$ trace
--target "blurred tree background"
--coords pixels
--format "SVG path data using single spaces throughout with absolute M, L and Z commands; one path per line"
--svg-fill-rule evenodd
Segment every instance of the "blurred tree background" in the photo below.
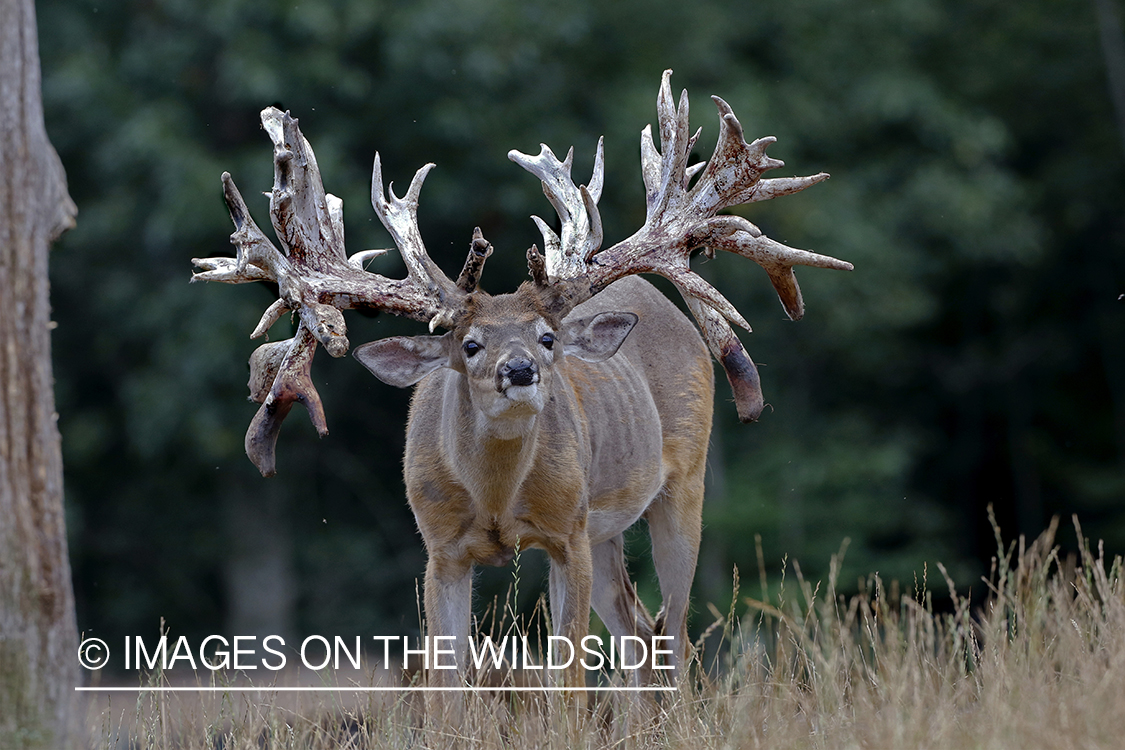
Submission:
M 400 466 L 408 394 L 375 382 L 354 360 L 318 356 L 314 372 L 333 434 L 319 441 L 302 412 L 287 420 L 279 445 L 279 477 L 263 481 L 243 454 L 242 437 L 256 406 L 244 400 L 248 335 L 272 297 L 266 286 L 188 285 L 190 258 L 232 254 L 219 176 L 229 170 L 265 227 L 272 152 L 257 115 L 269 104 L 292 110 L 316 151 L 327 189 L 344 198 L 348 251 L 391 245 L 368 204 L 371 159 L 380 150 L 386 177 L 403 187 L 421 164 L 438 163 L 422 191 L 420 222 L 431 256 L 455 274 L 476 224 L 498 248 L 484 281 L 490 291 L 513 290 L 525 273 L 523 250 L 540 239 L 528 215 L 552 215 L 535 181 L 504 157 L 509 149 L 576 148 L 576 176 L 587 175 L 598 135 L 606 136 L 607 185 L 601 206 L 609 245 L 644 222 L 637 134 L 653 120 L 661 70 L 674 68 L 673 86 L 691 91 L 705 159 L 718 131 L 710 93 L 730 102 L 752 136 L 773 134 L 787 174 L 832 173 L 833 179 L 800 195 L 739 210 L 777 240 L 853 261 L 855 272 L 799 271 L 809 310 L 802 323 L 788 323 L 759 267 L 725 256 L 699 265 L 755 326 L 746 346 L 760 366 L 769 408 L 758 425 L 739 425 L 721 373 L 696 609 L 729 606 L 731 566 L 756 579 L 756 533 L 773 578 L 786 555 L 815 580 L 847 537 L 844 584 L 872 571 L 909 583 L 940 559 L 963 586 L 978 580 L 996 547 L 985 509 L 991 502 L 1005 535 L 1037 535 L 1054 514 L 1079 514 L 1086 533 L 1125 553 L 1125 253 L 1125 136 L 1112 106 L 1120 0 L 949 0 L 734 2 L 475 0 L 269 2 L 265 0 L 41 0 L 39 10 L 46 120 L 80 210 L 78 224 L 53 251 L 54 354 L 80 629 L 109 638 L 154 632 L 163 616 L 175 633 L 405 633 L 417 627 L 416 587 L 425 558 L 403 495 Z M 394 318 L 349 316 L 352 344 L 420 327 Z M 655 589 L 639 534 L 632 564 L 650 601 Z M 533 601 L 544 564 L 527 560 L 520 594 Z M 501 571 L 482 574 L 481 606 L 512 577 Z M 401 277 L 392 253 L 372 269 Z

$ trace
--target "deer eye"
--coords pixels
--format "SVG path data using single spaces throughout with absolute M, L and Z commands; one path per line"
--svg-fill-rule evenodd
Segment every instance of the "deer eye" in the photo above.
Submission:
M 549 350 L 551 350 L 555 342 L 555 336 L 551 333 L 545 333 L 540 337 L 539 343 L 544 347 Z
M 478 353 L 483 347 L 474 341 L 468 340 L 463 343 L 462 347 L 467 357 L 472 357 Z

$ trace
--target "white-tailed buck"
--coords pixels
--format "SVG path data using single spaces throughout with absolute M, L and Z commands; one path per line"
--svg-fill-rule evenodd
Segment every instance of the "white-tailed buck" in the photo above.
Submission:
M 708 348 L 725 368 L 741 419 L 755 421 L 764 405 L 755 367 L 728 323 L 750 328 L 736 309 L 688 266 L 693 251 L 726 250 L 749 258 L 765 268 L 790 318 L 799 319 L 804 309 L 792 269 L 794 264 L 851 270 L 851 264 L 774 243 L 743 217 L 717 214 L 726 207 L 795 193 L 829 176 L 760 179 L 763 172 L 784 165 L 764 153 L 773 137 L 747 142 L 731 107 L 715 96 L 721 130 L 713 156 L 705 163 L 687 164 L 700 131 L 689 133 L 687 92 L 675 104 L 666 71 L 658 95 L 660 152 L 648 127 L 641 134 L 641 160 L 648 208 L 644 225 L 632 236 L 604 250 L 598 204 L 604 179 L 600 141 L 590 182 L 578 187 L 571 178 L 572 152 L 561 163 L 546 145 L 536 157 L 512 151 L 508 157 L 538 177 L 562 224 L 558 234 L 536 216 L 546 249 L 526 252 L 531 279 L 512 294 L 491 296 L 475 288 L 492 246 L 476 231 L 462 274 L 453 282 L 426 254 L 417 223 L 418 195 L 431 164 L 419 169 L 403 198 L 384 190 L 379 155 L 375 157 L 371 202 L 409 268 L 406 279 L 396 280 L 362 270 L 366 260 L 381 251 L 345 255 L 341 200 L 325 193 L 312 150 L 289 114 L 267 108 L 261 119 L 274 144 L 275 180 L 269 204 L 281 251 L 257 228 L 228 173 L 222 175 L 238 258 L 196 259 L 196 279 L 230 282 L 277 281 L 280 298 L 266 312 L 252 336 L 261 336 L 286 311 L 300 314 L 295 338 L 262 346 L 251 356 L 251 397 L 262 404 L 246 435 L 247 454 L 265 476 L 275 473 L 274 448 L 281 422 L 296 401 L 304 404 L 320 434 L 327 434 L 324 413 L 309 373 L 317 341 L 337 358 L 349 350 L 341 309 L 372 308 L 410 317 L 447 330 L 444 335 L 390 338 L 358 347 L 354 355 L 380 379 L 397 387 L 418 384 L 410 409 L 405 466 L 407 494 L 428 551 L 424 596 L 428 634 L 456 636 L 458 664 L 463 665 L 470 624 L 472 567 L 508 564 L 518 546 L 543 548 L 550 557 L 550 604 L 554 630 L 577 645 L 587 632 L 591 604 L 614 636 L 674 635 L 672 664 L 683 664 L 687 651 L 686 614 L 699 545 L 706 451 L 712 416 L 713 378 Z M 623 532 L 643 516 L 648 523 L 664 606 L 654 621 L 634 592 L 623 558 Z M 703 333 L 650 285 L 634 274 L 664 275 L 679 289 Z M 585 679 L 576 661 L 563 680 L 572 687 Z M 436 671 L 438 679 L 455 680 L 456 673 Z

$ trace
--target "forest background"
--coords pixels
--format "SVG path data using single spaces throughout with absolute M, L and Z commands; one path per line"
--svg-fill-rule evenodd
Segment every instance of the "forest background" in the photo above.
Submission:
M 497 248 L 483 283 L 491 291 L 511 291 L 526 274 L 522 252 L 540 239 L 528 215 L 552 215 L 536 181 L 506 159 L 507 150 L 576 149 L 576 176 L 586 175 L 599 134 L 606 137 L 606 186 L 601 208 L 608 245 L 644 223 L 637 135 L 654 117 L 661 70 L 693 95 L 693 126 L 704 126 L 698 157 L 708 157 L 718 129 L 709 94 L 728 100 L 752 136 L 775 135 L 786 175 L 830 171 L 833 179 L 796 196 L 739 210 L 776 240 L 852 261 L 854 273 L 798 270 L 809 311 L 801 323 L 789 323 L 759 267 L 733 256 L 697 264 L 756 327 L 743 341 L 760 366 L 768 408 L 759 424 L 740 425 L 720 373 L 696 605 L 730 603 L 732 568 L 757 578 L 756 534 L 772 576 L 788 558 L 815 580 L 847 538 L 842 585 L 872 572 L 911 583 L 941 560 L 960 584 L 977 587 L 996 547 L 986 510 L 991 503 L 1005 536 L 1037 535 L 1055 514 L 1075 514 L 1110 554 L 1125 554 L 1125 243 L 1125 54 L 1120 0 L 924 0 L 737 2 L 470 0 L 267 2 L 260 0 L 43 0 L 38 3 L 46 123 L 79 208 L 78 223 L 52 250 L 53 343 L 70 543 L 80 631 L 115 642 L 125 635 L 155 634 L 163 617 L 174 634 L 405 634 L 418 629 L 416 587 L 425 556 L 404 498 L 400 467 L 408 394 L 376 382 L 352 359 L 317 358 L 314 371 L 332 433 L 320 441 L 301 412 L 287 420 L 279 442 L 278 477 L 264 481 L 243 454 L 242 436 L 256 407 L 244 398 L 250 330 L 273 298 L 266 286 L 188 285 L 191 258 L 233 254 L 219 176 L 229 170 L 265 227 L 272 151 L 257 114 L 269 104 L 293 111 L 317 155 L 327 190 L 344 198 L 348 252 L 392 245 L 369 206 L 371 157 L 381 151 L 385 176 L 403 186 L 426 161 L 438 163 L 422 191 L 420 225 L 430 253 L 449 274 L 457 271 L 476 225 Z M 349 316 L 352 344 L 421 327 L 395 318 Z M 658 601 L 642 532 L 631 540 L 631 566 L 650 605 Z M 521 606 L 533 605 L 545 567 L 540 555 L 523 559 Z M 507 589 L 511 570 L 483 572 L 478 604 Z M 401 262 L 391 253 L 371 269 L 401 277 Z

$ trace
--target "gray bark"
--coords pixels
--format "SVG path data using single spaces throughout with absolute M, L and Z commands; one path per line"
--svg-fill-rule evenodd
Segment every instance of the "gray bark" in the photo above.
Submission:
M 42 111 L 36 24 L 33 0 L 0 0 L 0 183 L 0 748 L 64 748 L 79 745 L 80 710 L 74 689 L 80 678 L 77 656 L 77 632 L 63 509 L 60 435 L 56 423 L 51 365 L 47 257 L 49 243 L 73 224 L 76 209 L 68 196 L 63 168 L 46 135 Z

